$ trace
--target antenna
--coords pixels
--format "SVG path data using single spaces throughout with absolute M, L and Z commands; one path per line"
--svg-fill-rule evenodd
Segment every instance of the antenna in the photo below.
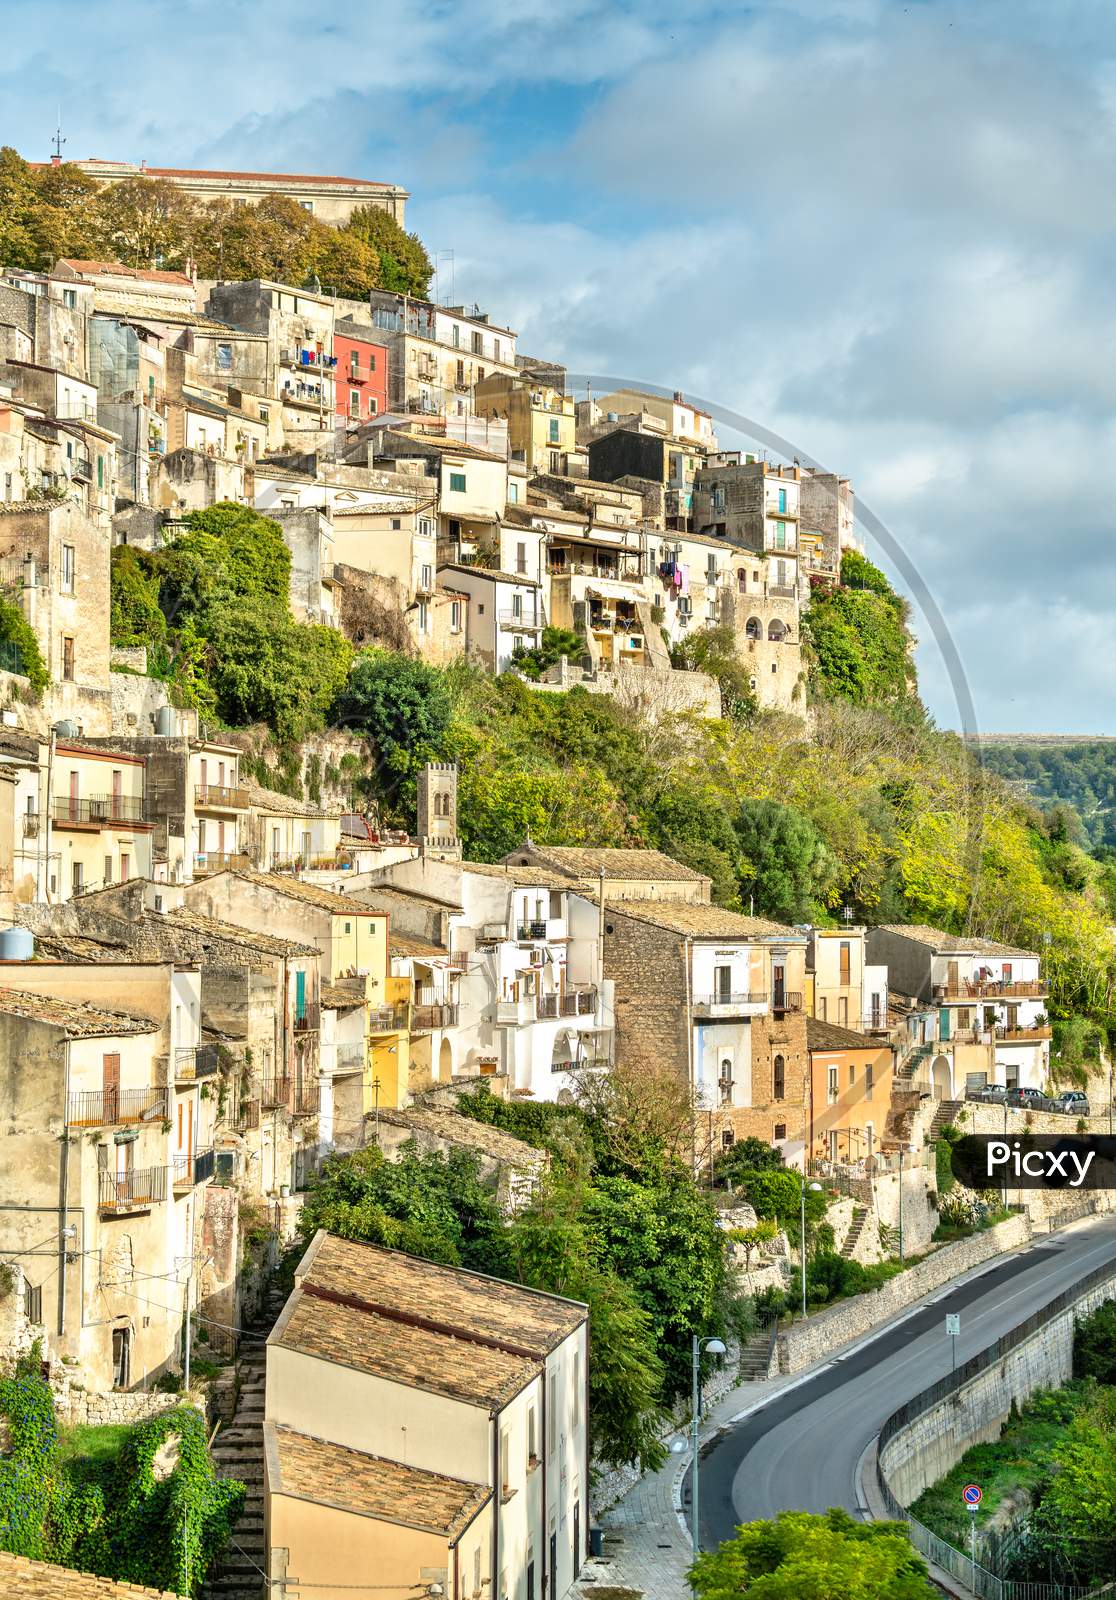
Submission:
M 61 161 L 62 146 L 67 142 L 66 138 L 62 135 L 61 124 L 61 109 L 59 104 L 57 115 L 56 133 L 52 142 L 54 146 L 54 163 L 58 165 Z

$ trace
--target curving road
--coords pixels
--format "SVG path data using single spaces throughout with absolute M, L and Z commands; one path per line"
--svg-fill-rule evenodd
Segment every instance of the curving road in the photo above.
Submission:
M 898 1406 L 950 1369 L 950 1341 L 943 1330 L 946 1311 L 960 1312 L 962 1330 L 956 1354 L 959 1365 L 1106 1260 L 1116 1261 L 1116 1215 L 1081 1223 L 983 1267 L 954 1287 L 937 1290 L 931 1297 L 829 1363 L 776 1392 L 729 1429 L 701 1461 L 702 1546 L 708 1550 L 731 1536 L 739 1522 L 772 1516 L 782 1509 L 821 1511 L 832 1505 L 858 1511 L 856 1476 L 859 1459 L 888 1416 Z M 689 1510 L 689 1475 L 683 1501 Z

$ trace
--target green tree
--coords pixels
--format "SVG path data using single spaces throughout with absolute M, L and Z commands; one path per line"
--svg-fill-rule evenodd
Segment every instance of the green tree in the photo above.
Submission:
M 740 1179 L 740 1190 L 759 1218 L 778 1220 L 793 1244 L 797 1245 L 801 1229 L 801 1179 L 798 1173 L 771 1167 L 744 1171 Z M 828 1204 L 825 1194 L 807 1189 L 805 1200 L 807 1232 L 824 1218 Z
M 715 1551 L 702 1554 L 691 1569 L 690 1577 L 697 1600 L 801 1600 L 930 1600 L 937 1593 L 928 1580 L 925 1564 L 912 1547 L 903 1523 L 855 1521 L 845 1510 L 832 1509 L 822 1515 L 787 1510 L 774 1519 L 745 1524 Z
M 164 180 L 144 177 L 133 177 L 103 188 L 95 205 L 96 223 L 110 257 L 131 266 L 147 269 L 181 270 L 190 255 L 198 223 L 198 209 L 193 199 L 181 188 Z
M 144 646 L 153 649 L 166 640 L 166 620 L 159 604 L 159 576 L 146 554 L 127 544 L 113 547 L 110 560 L 110 644 L 121 647 Z
M 795 808 L 769 800 L 746 800 L 741 803 L 735 826 L 742 853 L 751 868 L 743 872 L 742 895 L 754 894 L 756 911 L 787 923 L 815 920 L 833 889 L 835 863 L 809 818 Z
M 812 659 L 811 684 L 817 696 L 835 696 L 859 703 L 909 703 L 916 714 L 921 711 L 914 692 L 915 672 L 910 652 L 906 602 L 893 590 L 885 575 L 857 551 L 846 551 L 842 558 L 840 584 L 833 589 L 817 591 L 803 617 L 803 636 L 809 646 Z
M 9 670 L 21 673 L 27 677 L 33 690 L 41 694 L 51 683 L 49 670 L 44 660 L 36 637 L 21 608 L 6 598 L 0 597 L 0 645 L 6 645 L 11 653 L 10 664 L 5 663 Z
M 751 685 L 751 676 L 746 663 L 737 652 L 735 633 L 729 625 L 721 624 L 703 628 L 689 633 L 671 649 L 671 663 L 676 669 L 703 672 L 716 679 L 720 692 L 722 717 L 741 722 L 754 715 L 758 705 Z
M 407 813 L 414 807 L 415 777 L 425 763 L 442 755 L 453 706 L 444 674 L 420 660 L 377 649 L 358 655 L 347 683 L 338 700 L 337 713 L 344 724 L 368 736 L 376 751 L 376 776 L 381 795 L 396 810 Z
M 563 628 L 548 627 L 543 630 L 540 646 L 524 650 L 514 655 L 512 669 L 531 681 L 536 681 L 564 655 L 575 665 L 585 653 L 585 642 L 577 633 Z
M 1050 1458 L 1051 1473 L 1037 1493 L 1038 1503 L 1031 1522 L 1033 1540 L 1046 1559 L 1040 1562 L 1044 1575 L 1053 1568 L 1061 1580 L 1084 1585 L 1111 1579 L 1116 1567 L 1116 1390 L 1101 1388 L 1086 1411 L 1071 1422 L 1062 1440 L 1053 1447 Z
M 32 269 L 44 266 L 40 214 L 43 209 L 31 168 L 12 147 L 0 147 L 0 262 L 7 266 Z
M 784 1167 L 784 1157 L 779 1149 L 757 1138 L 749 1136 L 736 1141 L 716 1158 L 714 1168 L 717 1181 L 723 1183 L 731 1182 L 737 1186 L 743 1184 L 751 1173 L 763 1171 L 778 1171 Z
M 357 208 L 340 233 L 350 235 L 370 247 L 378 254 L 380 283 L 385 290 L 422 297 L 426 296 L 434 268 L 418 236 L 405 231 L 385 209 L 372 206 Z

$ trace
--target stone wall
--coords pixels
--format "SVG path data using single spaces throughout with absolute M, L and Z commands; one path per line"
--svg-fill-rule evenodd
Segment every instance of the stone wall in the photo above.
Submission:
M 779 1371 L 785 1375 L 804 1369 L 865 1334 L 923 1296 L 988 1259 L 1025 1243 L 1031 1234 L 1030 1217 L 1017 1214 L 994 1227 L 955 1244 L 943 1246 L 926 1259 L 896 1276 L 877 1290 L 836 1303 L 781 1332 L 778 1338 Z
M 158 1391 L 134 1391 L 89 1392 L 64 1384 L 56 1386 L 52 1380 L 52 1387 L 55 1391 L 55 1411 L 61 1426 L 130 1424 L 143 1421 L 183 1405 L 205 1412 L 205 1397 L 199 1394 L 183 1394 Z
M 1014 1403 L 1022 1402 L 1039 1389 L 1059 1386 L 1071 1378 L 1074 1320 L 1116 1296 L 1116 1269 L 1113 1265 L 1110 1277 L 1090 1288 L 1012 1348 L 995 1356 L 980 1372 L 940 1398 L 884 1442 L 880 1454 L 880 1468 L 897 1499 L 906 1506 L 953 1467 L 971 1445 L 997 1439 Z

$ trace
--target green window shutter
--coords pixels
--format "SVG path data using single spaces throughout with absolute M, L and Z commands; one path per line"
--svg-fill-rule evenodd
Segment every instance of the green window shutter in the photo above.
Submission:
M 466 476 L 462 473 L 450 473 L 450 489 L 454 492 L 465 492 L 466 488 Z
M 305 1017 L 306 1007 L 306 976 L 305 971 L 299 969 L 296 973 L 296 1018 L 300 1020 Z
M 104 460 L 103 456 L 99 454 L 97 458 L 97 472 L 98 488 L 103 490 L 104 484 Z

